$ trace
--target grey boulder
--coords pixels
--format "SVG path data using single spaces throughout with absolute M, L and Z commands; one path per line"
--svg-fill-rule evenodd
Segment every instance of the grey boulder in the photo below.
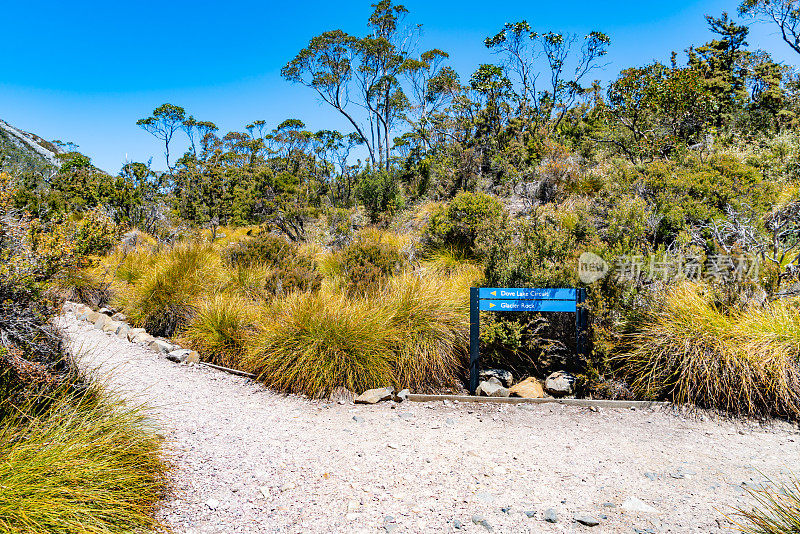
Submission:
M 476 395 L 480 396 L 495 397 L 510 397 L 510 390 L 502 386 L 497 379 L 493 378 L 487 381 L 481 382 L 476 390 Z
M 544 388 L 546 392 L 556 397 L 561 397 L 573 394 L 576 377 L 570 373 L 563 371 L 557 371 L 548 376 L 545 382 Z
M 510 371 L 501 369 L 482 369 L 479 374 L 479 379 L 482 381 L 487 381 L 492 378 L 496 378 L 505 387 L 511 387 L 513 383 L 513 375 Z

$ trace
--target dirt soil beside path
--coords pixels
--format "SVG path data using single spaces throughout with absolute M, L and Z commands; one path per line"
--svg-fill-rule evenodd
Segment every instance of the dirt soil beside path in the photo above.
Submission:
M 373 406 L 342 405 L 277 394 L 247 379 L 202 367 L 175 364 L 142 347 L 105 334 L 69 317 L 60 321 L 72 346 L 80 351 L 82 366 L 96 370 L 129 398 L 150 404 L 176 459 L 175 495 L 163 503 L 159 516 L 178 533 L 324 533 L 377 532 L 412 533 L 457 532 L 484 533 L 491 527 L 494 532 L 577 533 L 731 533 L 732 525 L 725 517 L 734 507 L 751 501 L 743 487 L 762 483 L 766 477 L 781 478 L 790 470 L 800 474 L 800 434 L 795 426 L 780 421 L 767 426 L 716 418 L 709 414 L 685 416 L 671 410 L 591 409 L 556 405 L 495 405 L 424 403 L 384 403 Z M 658 513 L 630 511 L 621 505 L 632 496 L 655 508 Z M 590 528 L 572 520 L 576 514 L 593 515 L 601 524 Z M 557 523 L 543 519 L 548 509 L 556 510 Z

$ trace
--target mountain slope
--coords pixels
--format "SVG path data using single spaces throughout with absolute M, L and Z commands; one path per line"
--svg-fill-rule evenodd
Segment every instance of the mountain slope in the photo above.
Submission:
M 28 175 L 51 176 L 60 165 L 57 156 L 61 152 L 56 146 L 36 135 L 16 128 L 0 119 L 0 171 L 6 171 L 13 175 Z

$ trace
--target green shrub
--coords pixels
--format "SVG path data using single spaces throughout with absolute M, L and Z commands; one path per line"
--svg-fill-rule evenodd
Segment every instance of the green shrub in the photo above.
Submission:
M 461 192 L 445 206 L 440 207 L 432 214 L 427 226 L 425 234 L 432 248 L 443 247 L 454 247 L 461 250 L 466 254 L 474 256 L 477 252 L 480 241 L 491 238 L 501 225 L 507 215 L 504 207 L 498 198 L 482 193 Z
M 152 335 L 171 336 L 185 327 L 194 315 L 199 295 L 215 291 L 221 283 L 219 257 L 210 245 L 191 243 L 178 245 L 169 250 L 163 252 L 151 269 L 147 272 L 133 285 L 129 287 L 115 301 L 122 307 L 134 325 L 145 328 Z
M 352 297 L 371 294 L 383 288 L 391 275 L 402 270 L 402 258 L 396 245 L 388 240 L 381 232 L 375 231 L 361 232 L 358 237 L 340 252 L 340 263 L 347 280 L 347 294 Z
M 118 243 L 119 233 L 119 228 L 112 218 L 103 210 L 99 208 L 95 208 L 84 213 L 75 226 L 73 237 L 75 244 L 75 252 L 81 255 L 102 255 L 107 253 Z
M 277 267 L 291 260 L 298 252 L 298 246 L 279 236 L 268 233 L 262 233 L 256 237 L 243 240 L 236 243 L 227 248 L 222 254 L 223 260 L 230 267 L 244 267 L 258 265 L 267 265 L 273 267 Z
M 619 357 L 623 372 L 631 381 L 633 390 L 642 398 L 667 399 L 677 403 L 690 403 L 703 407 L 720 409 L 737 415 L 778 416 L 800 419 L 800 315 L 795 304 L 779 300 L 762 308 L 752 307 L 744 311 L 724 313 L 714 305 L 713 296 L 694 284 L 684 283 L 670 289 L 649 308 L 644 310 L 635 329 L 627 338 L 630 349 Z
M 219 293 L 201 302 L 195 314 L 181 338 L 190 346 L 201 354 L 203 360 L 226 367 L 239 368 L 243 365 L 242 358 L 246 348 L 248 337 L 254 329 L 252 303 L 242 298 L 223 293 Z

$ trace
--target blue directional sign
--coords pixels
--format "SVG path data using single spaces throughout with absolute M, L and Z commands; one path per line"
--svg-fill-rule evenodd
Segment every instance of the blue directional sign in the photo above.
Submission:
M 573 288 L 479 288 L 479 299 L 513 299 L 517 300 L 522 299 L 547 300 L 576 300 L 577 290 Z
M 479 306 L 480 311 L 495 311 L 499 312 L 506 311 L 552 312 L 576 312 L 576 300 L 522 300 L 518 299 L 512 300 L 508 299 L 498 300 L 480 299 Z

